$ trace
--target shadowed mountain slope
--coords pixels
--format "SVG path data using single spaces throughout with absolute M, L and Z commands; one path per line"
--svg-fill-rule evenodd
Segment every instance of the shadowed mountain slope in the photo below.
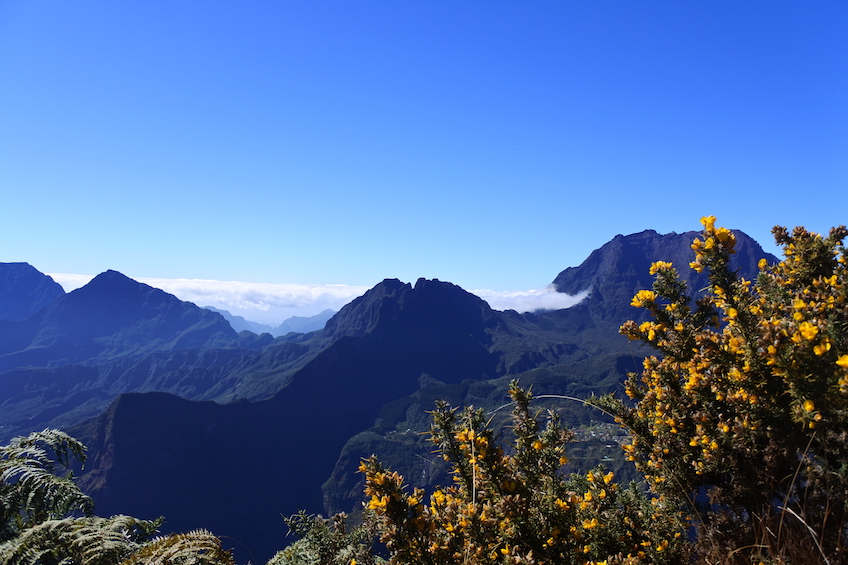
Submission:
M 42 273 L 27 263 L 0 263 L 0 320 L 17 321 L 25 320 L 61 296 L 65 294 L 61 286 L 50 277 Z
M 292 514 L 301 508 L 318 509 L 322 504 L 321 484 L 331 473 L 341 450 L 352 434 L 372 426 L 381 406 L 418 390 L 422 374 L 432 374 L 447 382 L 496 377 L 498 364 L 489 351 L 488 324 L 497 324 L 497 316 L 484 302 L 451 284 L 421 279 L 415 286 L 385 280 L 360 302 L 352 304 L 332 328 L 335 338 L 294 376 L 290 384 L 270 399 L 252 403 L 244 401 L 223 405 L 207 402 L 189 402 L 164 394 L 121 395 L 104 415 L 74 431 L 91 448 L 90 471 L 81 477 L 82 484 L 95 497 L 99 513 L 124 512 L 139 516 L 167 515 L 169 529 L 182 530 L 203 526 L 249 546 L 255 559 L 264 560 L 284 544 L 285 527 L 279 514 Z
M 0 321 L 0 434 L 3 438 L 50 426 L 71 425 L 102 412 L 118 394 L 135 390 L 166 390 L 193 398 L 209 390 L 230 363 L 262 346 L 262 339 L 252 334 L 237 335 L 220 315 L 197 307 L 162 291 L 137 282 L 115 271 L 106 271 L 83 287 L 56 299 L 23 322 Z

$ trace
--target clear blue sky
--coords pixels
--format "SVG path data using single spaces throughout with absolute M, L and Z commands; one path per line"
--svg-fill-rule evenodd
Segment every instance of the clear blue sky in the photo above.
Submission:
M 111 267 L 133 277 L 196 278 L 274 283 L 373 285 L 384 278 L 438 277 L 471 289 L 538 289 L 617 234 L 652 229 L 662 232 L 698 229 L 701 215 L 716 214 L 721 225 L 741 229 L 768 245 L 774 223 L 822 230 L 848 221 L 848 9 L 846 1 L 788 2 L 518 2 L 452 0 L 187 2 L 179 0 L 133 2 L 0 0 L 0 173 L 2 261 L 26 261 L 45 272 L 95 274 Z

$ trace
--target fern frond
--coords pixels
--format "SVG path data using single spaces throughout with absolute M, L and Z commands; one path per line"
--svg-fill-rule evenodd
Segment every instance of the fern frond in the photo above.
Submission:
M 123 561 L 119 565 L 214 565 L 219 564 L 236 565 L 230 552 L 222 549 L 221 540 L 210 532 L 201 529 L 157 538 L 139 549 Z
M 120 515 L 109 518 L 92 517 L 68 518 L 60 520 L 48 520 L 25 530 L 17 537 L 0 545 L 0 563 L 7 565 L 40 565 L 44 563 L 71 563 L 75 565 L 114 565 L 142 546 L 138 534 L 149 531 L 152 523 L 127 516 Z
M 44 521 L 58 519 L 77 511 L 89 516 L 93 513 L 93 501 L 81 491 L 74 481 L 69 469 L 73 459 L 85 461 L 85 448 L 81 442 L 58 430 L 47 429 L 41 432 L 35 432 L 26 437 L 16 437 L 6 446 L 0 446 L 0 497 L 4 501 L 0 510 L 0 541 L 5 541 L 17 531 Z M 64 474 L 58 474 L 57 465 L 64 468 Z
M 82 443 L 64 432 L 54 429 L 48 428 L 40 432 L 33 432 L 27 436 L 14 437 L 7 446 L 0 447 L 0 459 L 35 459 L 41 462 L 44 467 L 52 470 L 53 461 L 66 468 L 70 468 L 72 458 L 82 463 L 86 461 L 85 447 Z M 48 449 L 52 451 L 52 455 L 48 453 Z

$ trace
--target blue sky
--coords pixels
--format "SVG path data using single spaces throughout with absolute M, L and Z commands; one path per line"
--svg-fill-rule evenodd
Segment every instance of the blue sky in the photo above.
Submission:
M 819 232 L 846 221 L 848 159 L 848 5 L 844 2 L 572 2 L 428 1 L 78 2 L 0 0 L 0 172 L 2 261 L 27 261 L 44 272 L 94 275 L 111 267 L 134 278 L 211 280 L 274 284 L 371 286 L 384 278 L 440 278 L 467 288 L 506 291 L 539 289 L 618 233 L 698 230 L 701 215 L 716 214 L 721 225 L 741 229 L 769 246 L 772 225 L 804 225 Z

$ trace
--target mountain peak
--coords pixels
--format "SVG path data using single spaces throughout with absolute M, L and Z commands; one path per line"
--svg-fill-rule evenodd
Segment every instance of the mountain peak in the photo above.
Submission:
M 553 282 L 559 292 L 574 294 L 588 290 L 591 294 L 584 303 L 593 313 L 594 317 L 601 317 L 618 324 L 640 314 L 629 305 L 632 297 L 638 290 L 651 288 L 654 279 L 649 274 L 650 265 L 656 261 L 669 261 L 676 267 L 682 279 L 686 281 L 691 293 L 707 286 L 707 277 L 705 273 L 698 274 L 687 266 L 695 258 L 690 243 L 701 233 L 695 231 L 661 234 L 651 229 L 628 235 L 618 235 L 595 251 L 578 267 L 570 267 L 561 272 Z M 757 263 L 761 257 L 776 263 L 777 258 L 763 250 L 757 242 L 742 231 L 732 230 L 737 239 L 736 252 L 731 258 L 732 267 L 739 270 L 741 276 L 752 279 L 758 271 Z
M 454 284 L 433 279 L 418 278 L 414 286 L 396 279 L 386 279 L 341 309 L 326 325 L 324 335 L 336 339 L 345 335 L 358 337 L 376 331 L 391 331 L 398 326 L 417 325 L 423 327 L 435 324 L 458 324 L 462 326 L 466 322 L 492 319 L 492 310 L 485 301 Z

